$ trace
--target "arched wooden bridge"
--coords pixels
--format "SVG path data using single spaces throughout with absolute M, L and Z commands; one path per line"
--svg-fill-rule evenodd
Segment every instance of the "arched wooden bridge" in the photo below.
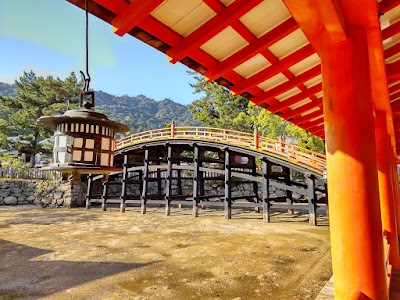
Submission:
M 171 128 L 157 129 L 131 135 L 116 142 L 115 165 L 121 167 L 122 172 L 112 174 L 109 179 L 103 180 L 102 193 L 95 193 L 93 187 L 101 177 L 90 177 L 87 198 L 87 208 L 94 202 L 100 202 L 105 211 L 107 203 L 118 203 L 122 213 L 129 204 L 141 204 L 143 214 L 149 204 L 165 205 L 167 215 L 170 214 L 171 204 L 188 205 L 193 206 L 193 216 L 197 217 L 199 206 L 224 206 L 226 218 L 231 218 L 232 207 L 254 207 L 257 211 L 262 208 L 264 220 L 269 223 L 271 209 L 286 209 L 291 213 L 295 210 L 308 210 L 310 225 L 316 225 L 317 207 L 327 208 L 327 199 L 325 183 L 322 177 L 325 165 L 325 155 L 279 141 L 258 136 L 257 131 L 253 134 L 231 130 L 203 127 L 176 127 L 172 124 Z M 221 189 L 209 187 L 220 185 Z
M 133 134 L 118 141 L 116 145 L 116 151 L 118 153 L 129 147 L 154 141 L 167 140 L 184 140 L 203 141 L 228 145 L 242 148 L 247 150 L 251 150 L 257 152 L 261 155 L 265 155 L 283 160 L 311 171 L 319 175 L 323 175 L 324 169 L 326 166 L 326 156 L 320 153 L 309 150 L 292 144 L 269 138 L 259 136 L 256 130 L 254 134 L 232 130 L 218 128 L 204 127 L 176 127 L 172 125 L 171 128 L 162 128 Z

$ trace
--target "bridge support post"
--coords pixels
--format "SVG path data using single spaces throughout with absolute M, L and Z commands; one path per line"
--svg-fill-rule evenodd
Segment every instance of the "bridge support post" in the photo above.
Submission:
M 225 195 L 224 199 L 225 215 L 225 219 L 231 219 L 231 215 L 232 207 L 231 209 L 232 204 L 231 195 L 231 187 L 232 183 L 231 172 L 231 157 L 229 149 L 225 149 L 225 163 L 224 167 L 225 171 L 225 181 L 224 179 L 225 185 Z
M 380 203 L 382 222 L 382 226 L 383 234 L 390 246 L 390 251 L 389 260 L 395 270 L 399 270 L 400 268 L 399 243 L 398 238 L 396 209 L 395 196 L 393 192 L 392 170 L 391 169 L 392 159 L 393 153 L 390 144 L 389 136 L 387 132 L 386 117 L 386 112 L 382 111 L 376 111 L 375 122 L 376 143 L 377 149 L 378 177 L 379 185 Z
M 177 182 L 177 191 L 178 195 L 183 195 L 182 188 L 182 177 L 181 179 L 182 174 L 181 169 L 177 169 L 177 179 L 178 177 Z M 177 161 L 177 165 L 180 165 L 180 161 Z
M 285 167 L 287 174 L 285 176 L 285 184 L 290 186 L 291 185 L 290 170 L 290 169 Z M 287 204 L 291 205 L 293 204 L 293 200 L 292 193 L 290 190 L 286 190 L 287 200 Z M 292 215 L 294 214 L 294 210 L 292 208 L 288 209 L 288 215 Z
M 165 195 L 165 213 L 168 217 L 170 214 L 171 192 L 172 190 L 172 149 L 171 145 L 167 145 L 167 172 L 166 176 Z
M 141 198 L 142 202 L 141 203 L 141 210 L 142 214 L 146 214 L 147 198 L 148 183 L 149 177 L 149 151 L 146 147 L 144 154 L 144 162 L 143 181 Z
M 312 175 L 308 176 L 307 177 L 307 193 L 308 199 L 309 219 L 309 225 L 314 226 L 318 225 L 317 224 L 316 204 L 315 184 L 315 177 Z
M 268 163 L 264 158 L 262 161 L 262 190 L 263 210 L 263 218 L 264 222 L 269 223 L 270 221 L 270 212 L 269 191 L 269 184 L 268 167 Z
M 126 199 L 127 182 L 128 176 L 128 162 L 129 158 L 128 154 L 125 154 L 124 157 L 123 165 L 122 182 L 121 192 L 120 201 L 120 212 L 123 213 L 125 212 L 126 204 L 125 205 Z
M 93 176 L 94 175 L 90 174 L 88 176 L 88 183 L 86 197 L 85 196 L 86 204 L 86 209 L 90 209 L 91 205 L 90 201 L 92 196 L 93 180 Z
M 252 183 L 254 196 L 254 201 L 255 203 L 259 203 L 258 196 L 258 183 L 257 181 L 253 181 Z M 253 158 L 252 169 L 252 174 L 255 178 L 257 175 L 256 160 L 254 156 Z M 260 213 L 260 207 L 256 207 L 255 210 L 258 213 Z
M 102 206 L 101 204 L 102 211 L 106 211 L 107 209 L 107 203 L 106 203 L 108 198 L 109 180 L 109 176 L 108 174 L 104 174 L 103 177 L 103 185 L 102 198 L 101 196 L 102 202 Z
M 161 198 L 162 192 L 162 184 L 161 171 L 158 167 L 156 171 L 157 181 L 157 188 L 158 194 Z M 158 166 L 160 163 L 161 162 L 157 162 Z
M 323 105 L 325 121 L 325 131 L 327 151 L 328 186 L 330 193 L 330 227 L 331 235 L 333 275 L 335 279 L 335 297 L 339 299 L 348 299 L 360 292 L 371 299 L 388 299 L 388 288 L 384 257 L 379 198 L 372 95 L 368 51 L 378 47 L 382 50 L 382 44 L 373 46 L 367 43 L 367 29 L 362 26 L 347 24 L 347 39 L 341 42 L 327 44 L 321 48 L 320 55 L 322 63 L 323 91 Z M 351 203 L 352 209 L 345 209 Z M 357 1 L 347 1 L 354 5 Z
M 195 143 L 194 146 L 194 165 L 193 184 L 193 217 L 198 217 L 199 196 L 199 173 L 200 173 L 199 169 L 200 165 L 199 160 L 199 148 Z

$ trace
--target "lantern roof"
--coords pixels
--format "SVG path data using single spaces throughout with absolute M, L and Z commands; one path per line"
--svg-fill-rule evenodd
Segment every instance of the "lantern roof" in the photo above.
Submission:
M 129 131 L 129 127 L 127 125 L 110 120 L 105 114 L 101 113 L 88 109 L 80 109 L 76 110 L 70 110 L 66 111 L 63 115 L 47 116 L 39 117 L 38 121 L 50 128 L 55 128 L 58 124 L 66 122 L 70 123 L 78 121 L 91 124 L 102 125 L 107 126 L 113 129 L 116 133 L 120 133 Z

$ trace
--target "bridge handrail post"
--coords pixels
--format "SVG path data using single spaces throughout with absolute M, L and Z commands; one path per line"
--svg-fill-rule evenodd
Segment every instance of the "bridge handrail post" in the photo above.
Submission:
M 174 138 L 175 134 L 175 125 L 174 121 L 172 121 L 171 126 L 171 138 Z
M 254 147 L 257 151 L 259 147 L 259 135 L 257 126 L 254 126 L 253 141 L 254 139 Z

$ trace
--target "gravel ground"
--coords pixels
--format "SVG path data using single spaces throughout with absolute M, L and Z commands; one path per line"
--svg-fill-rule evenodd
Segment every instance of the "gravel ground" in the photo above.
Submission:
M 117 208 L 111 208 L 105 213 L 98 208 L 86 209 L 44 209 L 31 206 L 18 206 L 12 207 L 0 206 L 0 299 L 236 299 L 314 299 L 331 275 L 331 269 L 328 221 L 323 217 L 318 227 L 309 227 L 306 215 L 289 215 L 285 213 L 274 213 L 270 224 L 263 223 L 261 214 L 244 210 L 233 210 L 233 220 L 223 219 L 223 211 L 210 209 L 200 210 L 198 219 L 191 217 L 191 209 L 172 208 L 171 217 L 164 216 L 163 208 L 149 208 L 146 215 L 140 214 L 139 208 L 128 207 L 125 214 L 120 214 Z

